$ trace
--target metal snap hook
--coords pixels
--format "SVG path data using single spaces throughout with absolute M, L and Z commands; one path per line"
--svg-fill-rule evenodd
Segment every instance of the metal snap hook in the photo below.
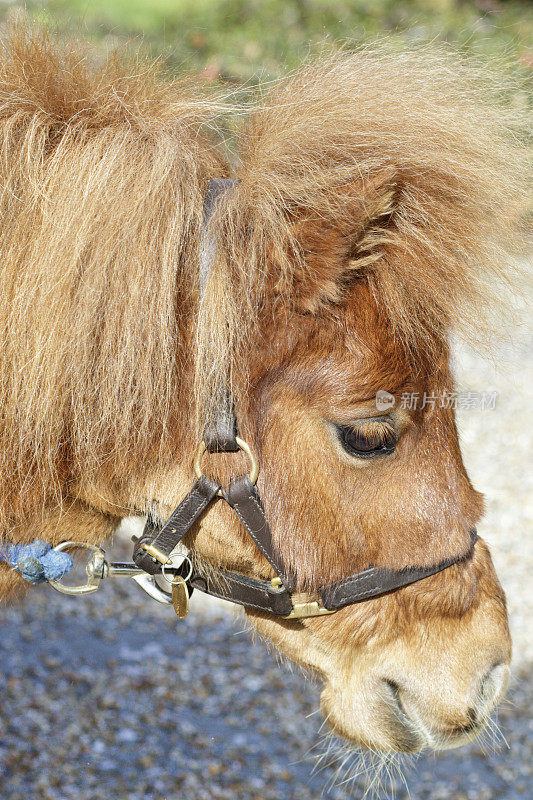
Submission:
M 105 557 L 105 551 L 101 548 L 97 546 L 85 543 L 72 541 L 66 541 L 56 545 L 53 549 L 60 552 L 70 548 L 87 550 L 93 553 L 92 557 L 86 565 L 87 583 L 80 585 L 68 586 L 59 580 L 53 579 L 48 580 L 49 585 L 57 591 L 64 594 L 77 596 L 95 592 L 99 587 L 100 581 L 105 577 L 106 573 L 107 563 Z
M 172 601 L 171 593 L 163 590 L 157 583 L 156 576 L 143 573 L 133 577 L 133 579 L 139 587 L 153 599 L 162 604 L 171 605 Z

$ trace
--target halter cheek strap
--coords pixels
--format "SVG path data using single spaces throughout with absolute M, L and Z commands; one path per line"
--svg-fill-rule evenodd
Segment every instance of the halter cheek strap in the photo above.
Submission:
M 380 567 L 372 567 L 324 588 L 321 593 L 324 604 L 327 608 L 339 609 L 347 605 L 393 591 L 438 573 L 457 563 L 465 561 L 472 555 L 475 544 L 478 538 L 477 531 L 473 528 L 470 532 L 470 547 L 461 555 L 448 558 L 435 565 L 427 567 L 409 567 L 402 570 L 392 570 Z
M 294 592 L 295 580 L 286 570 L 280 552 L 274 547 L 270 527 L 255 483 L 258 469 L 248 445 L 238 437 L 232 399 L 228 390 L 214 425 L 206 428 L 195 462 L 198 479 L 190 491 L 160 529 L 149 519 L 142 535 L 136 542 L 133 557 L 135 565 L 152 575 L 158 573 L 163 565 L 168 563 L 171 552 L 213 503 L 223 500 L 234 510 L 246 531 L 277 574 L 270 582 L 213 566 L 205 573 L 194 567 L 187 581 L 190 587 L 271 615 L 287 618 L 302 618 L 332 613 L 345 606 L 375 597 L 421 580 L 469 558 L 473 551 L 478 535 L 472 529 L 468 549 L 435 565 L 424 567 L 415 566 L 400 570 L 372 567 L 323 588 L 313 597 Z M 225 489 L 201 472 L 201 457 L 204 452 L 235 452 L 242 449 L 248 454 L 251 464 L 250 476 L 239 476 Z M 224 193 L 237 182 L 218 178 L 210 182 L 204 204 L 204 220 L 200 267 L 200 298 L 205 290 L 215 246 L 208 233 L 208 221 Z

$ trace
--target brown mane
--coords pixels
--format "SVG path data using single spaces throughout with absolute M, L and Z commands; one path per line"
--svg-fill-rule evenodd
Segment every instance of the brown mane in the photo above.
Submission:
M 242 133 L 240 179 L 225 233 L 225 245 L 233 272 L 224 296 L 235 300 L 202 321 L 203 330 L 217 328 L 217 316 L 239 320 L 243 337 L 248 333 L 244 321 L 253 319 L 259 296 L 280 295 L 306 314 L 326 309 L 339 301 L 339 285 L 346 285 L 354 277 L 366 275 L 398 336 L 408 345 L 430 344 L 452 328 L 478 343 L 487 338 L 486 312 L 502 305 L 502 286 L 513 279 L 512 262 L 524 238 L 519 233 L 519 217 L 525 206 L 524 176 L 528 173 L 521 116 L 501 105 L 502 82 L 447 52 L 393 52 L 378 45 L 354 54 L 340 54 L 306 66 L 274 87 Z M 330 252 L 330 264 L 316 252 L 322 241 L 302 246 L 300 221 L 324 219 L 324 229 L 349 230 L 354 212 L 353 197 L 341 189 L 353 182 L 369 222 L 352 251 L 341 282 Z M 382 185 L 374 208 L 371 196 L 375 180 Z M 305 282 L 312 284 L 314 300 L 305 296 Z M 216 349 L 209 360 L 217 360 Z
M 5 41 L 0 60 L 1 248 L 1 321 L 3 342 L 0 370 L 2 421 L 0 436 L 2 487 L 1 526 L 20 518 L 35 504 L 61 498 L 65 483 L 84 463 L 88 468 L 133 459 L 140 464 L 168 452 L 176 422 L 176 394 L 183 377 L 188 317 L 196 292 L 196 252 L 203 191 L 210 177 L 227 169 L 209 140 L 199 134 L 222 112 L 220 97 L 206 98 L 200 87 L 178 81 L 165 82 L 151 64 L 127 65 L 113 58 L 100 65 L 93 54 L 77 44 L 59 46 L 45 34 L 16 28 Z
M 368 226 L 350 257 L 347 280 L 364 270 L 399 336 L 408 343 L 457 325 L 468 331 L 487 302 L 487 288 L 505 274 L 523 194 L 524 149 L 515 131 L 515 118 L 497 102 L 497 87 L 482 88 L 480 75 L 447 55 L 391 54 L 380 48 L 313 63 L 279 84 L 251 114 L 242 136 L 240 181 L 221 226 L 223 256 L 200 313 L 196 343 L 191 337 L 197 298 L 197 270 L 202 198 L 209 178 L 228 174 L 228 167 L 207 133 L 231 107 L 216 93 L 210 97 L 191 81 L 167 81 L 147 64 L 124 65 L 113 56 L 103 64 L 79 45 L 57 45 L 44 34 L 17 29 L 7 36 L 0 59 L 1 278 L 0 443 L 2 480 L 0 522 L 4 531 L 34 509 L 62 498 L 77 475 L 105 468 L 113 477 L 176 457 L 192 387 L 192 362 L 197 352 L 196 403 L 207 414 L 234 356 L 255 330 L 260 307 L 297 307 L 293 288 L 318 279 L 297 236 L 298 224 L 310 216 L 341 223 L 351 209 L 339 188 L 379 172 L 388 183 L 387 202 L 371 210 Z M 306 313 L 332 307 L 339 299 L 328 277 Z M 206 381 L 202 364 L 216 364 Z

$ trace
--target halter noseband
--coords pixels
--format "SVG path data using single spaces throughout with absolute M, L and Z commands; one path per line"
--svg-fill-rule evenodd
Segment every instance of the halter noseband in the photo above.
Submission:
M 206 428 L 194 462 L 197 481 L 163 526 L 159 528 L 149 517 L 142 535 L 135 542 L 133 559 L 138 568 L 153 576 L 170 562 L 171 553 L 211 504 L 222 499 L 234 510 L 249 535 L 275 571 L 276 577 L 269 581 L 259 579 L 212 565 L 204 572 L 192 566 L 186 579 L 181 580 L 188 587 L 275 616 L 289 619 L 309 617 L 332 613 L 345 606 L 382 595 L 426 578 L 470 557 L 478 537 L 475 529 L 470 532 L 470 544 L 466 551 L 428 567 L 414 566 L 399 570 L 371 567 L 320 589 L 314 597 L 295 592 L 295 577 L 287 572 L 280 553 L 273 545 L 270 527 L 258 492 L 255 486 L 259 469 L 248 444 L 238 436 L 231 395 L 228 391 L 218 411 L 215 425 Z M 235 452 L 243 450 L 250 460 L 250 474 L 234 478 L 226 489 L 201 472 L 201 459 L 205 452 Z M 204 204 L 203 234 L 207 239 L 200 265 L 200 295 L 204 290 L 209 272 L 214 245 L 207 232 L 209 219 L 225 191 L 237 182 L 226 179 L 210 180 Z

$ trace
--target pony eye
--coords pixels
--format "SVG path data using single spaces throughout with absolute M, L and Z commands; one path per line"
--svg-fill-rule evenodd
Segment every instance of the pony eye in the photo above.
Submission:
M 390 423 L 382 420 L 361 421 L 357 426 L 350 427 L 342 426 L 336 426 L 341 444 L 349 454 L 361 458 L 371 458 L 375 456 L 392 454 L 396 446 L 397 437 L 393 427 Z

